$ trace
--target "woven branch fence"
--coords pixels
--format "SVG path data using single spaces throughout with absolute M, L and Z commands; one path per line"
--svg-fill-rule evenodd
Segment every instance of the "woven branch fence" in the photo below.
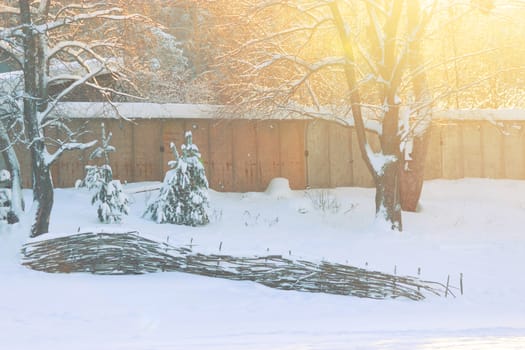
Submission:
M 272 288 L 309 292 L 317 292 L 377 299 L 396 298 L 405 298 L 413 300 L 423 300 L 426 294 L 440 296 L 451 293 L 448 287 L 440 283 L 421 280 L 415 277 L 403 277 L 341 264 L 322 262 L 318 264 L 309 261 L 288 259 L 278 255 L 247 257 L 195 253 L 187 247 L 177 247 L 140 236 L 137 231 L 121 233 L 88 232 L 44 240 L 36 240 L 25 244 L 22 249 L 22 264 L 34 270 L 56 273 L 84 272 L 107 275 L 138 274 L 166 271 L 175 271 L 225 279 L 256 282 Z

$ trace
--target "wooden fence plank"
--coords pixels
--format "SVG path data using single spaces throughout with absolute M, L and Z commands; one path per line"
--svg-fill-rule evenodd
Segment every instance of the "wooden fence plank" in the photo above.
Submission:
M 162 170 L 164 174 L 169 170 L 168 162 L 174 160 L 174 156 L 170 148 L 170 144 L 174 143 L 180 153 L 180 147 L 184 142 L 184 120 L 178 119 L 172 119 L 170 120 L 163 120 L 162 133 L 163 131 L 162 142 Z
M 308 186 L 312 188 L 326 188 L 330 187 L 330 166 L 331 162 L 330 158 L 329 139 L 329 122 L 319 120 L 308 122 L 307 127 L 306 141 L 307 161 L 307 172 Z
M 210 166 L 208 174 L 208 178 L 210 187 L 215 190 L 228 192 L 233 191 L 233 150 L 232 143 L 233 133 L 232 126 L 233 122 L 228 120 L 219 120 L 210 122 L 209 131 L 210 138 L 209 143 L 210 147 Z
M 193 143 L 198 146 L 205 169 L 206 173 L 210 172 L 209 171 L 209 120 L 185 120 L 185 131 L 191 131 L 192 135 Z
M 279 124 L 277 121 L 267 120 L 256 122 L 257 146 L 257 158 L 258 162 L 257 166 L 258 172 L 258 188 L 262 191 L 266 189 L 271 179 L 281 176 L 280 144 L 279 133 Z
M 69 187 L 74 186 L 76 180 L 83 179 L 86 175 L 86 165 L 100 165 L 104 164 L 104 159 L 89 159 L 89 157 L 96 147 L 100 146 L 102 134 L 102 120 L 92 120 L 83 119 L 79 120 L 73 120 L 69 122 L 70 127 L 79 130 L 81 127 L 86 133 L 78 139 L 82 142 L 98 141 L 94 146 L 83 151 L 79 151 L 67 152 L 62 155 L 59 160 L 61 186 L 56 187 Z M 110 159 L 115 156 L 115 154 L 110 155 Z M 106 126 L 106 133 L 108 132 L 108 128 Z
M 137 120 L 135 125 L 133 125 L 133 139 L 134 145 L 133 149 L 134 155 L 134 181 L 162 181 L 164 175 L 161 171 L 160 167 L 162 154 L 161 152 L 162 140 L 162 136 L 160 133 L 160 120 Z
M 253 191 L 257 188 L 258 183 L 257 164 L 257 141 L 255 122 L 248 120 L 236 120 L 233 124 L 233 165 L 234 183 L 233 187 L 234 191 L 242 192 Z
M 66 175 L 64 171 L 60 171 L 62 170 L 59 164 L 61 159 L 58 159 L 50 168 L 53 185 L 55 187 L 71 187 L 62 184 L 61 178 L 60 174 Z M 59 131 L 57 127 L 48 127 L 45 131 L 45 136 L 50 139 L 56 140 L 60 139 L 61 140 L 66 140 L 66 136 Z M 58 144 L 54 142 L 47 142 L 47 149 L 50 154 L 55 153 L 58 148 Z M 74 152 L 76 153 L 79 151 L 73 151 L 69 152 L 65 152 L 64 153 L 61 158 L 65 156 L 68 153 Z M 63 180 L 66 180 L 65 175 Z M 68 182 L 67 180 L 63 182 Z
M 443 126 L 442 141 L 442 165 L 443 167 L 442 174 L 445 179 L 458 179 L 463 177 L 463 172 L 462 131 L 460 126 L 456 123 L 448 123 Z
M 521 122 L 507 122 L 505 125 L 506 135 L 503 136 L 504 162 L 505 177 L 511 179 L 525 179 L 525 161 L 524 152 L 525 148 L 524 141 L 525 143 L 524 131 L 525 123 Z
M 463 177 L 483 177 L 483 161 L 481 149 L 482 149 L 481 140 L 481 126 L 479 122 L 467 122 L 461 125 L 463 142 L 462 153 L 463 151 Z
M 442 126 L 436 123 L 432 125 L 432 126 L 426 159 L 425 163 L 424 176 L 425 180 L 442 178 Z
M 352 155 L 352 142 L 351 138 L 352 134 L 350 129 L 339 124 L 331 123 L 329 126 L 329 136 L 328 140 L 329 144 L 330 166 L 330 187 L 350 186 L 353 182 Z
M 352 158 L 353 186 L 360 187 L 374 187 L 374 183 L 373 178 L 368 169 L 363 159 L 362 158 L 355 129 L 352 129 L 351 142 Z M 367 132 L 367 138 L 371 147 L 375 151 L 379 151 L 379 139 L 377 135 L 373 133 Z
M 115 152 L 110 154 L 110 163 L 113 173 L 113 178 L 124 183 L 133 181 L 133 170 L 132 166 L 133 162 L 132 143 L 132 129 L 131 122 L 123 120 L 106 120 L 106 132 L 112 132 L 112 137 L 110 143 L 112 145 L 116 148 Z M 101 139 L 99 135 L 97 139 Z
M 22 181 L 22 188 L 32 188 L 32 181 L 31 162 L 30 153 L 26 146 L 20 142 L 14 145 L 15 152 L 17 156 L 20 165 L 20 169 Z
M 53 178 L 55 187 L 73 187 L 76 181 L 85 178 L 85 166 L 90 163 L 88 158 L 93 149 L 99 145 L 97 143 L 95 146 L 84 151 L 79 151 L 77 150 L 65 152 L 63 154 L 58 160 L 55 166 L 58 171 L 58 176 Z M 67 123 L 71 131 L 78 131 L 83 127 L 87 132 L 86 134 L 79 137 L 78 141 L 83 142 L 87 142 L 100 139 L 100 122 L 96 122 L 84 120 L 72 120 Z M 66 137 L 61 135 L 60 138 L 64 139 Z
M 100 146 L 101 138 L 101 128 L 102 120 L 85 120 L 85 125 L 86 133 L 83 137 L 83 141 L 88 141 L 97 140 L 97 144 L 94 146 L 96 147 Z M 100 158 L 92 159 L 88 159 L 94 148 L 87 150 L 84 154 L 84 160 L 86 165 L 102 165 L 104 162 L 104 160 Z M 115 154 L 110 155 L 110 162 L 112 158 L 118 156 Z M 106 128 L 106 134 L 108 131 L 107 126 Z M 103 122 L 106 123 L 106 121 Z
M 488 178 L 504 178 L 504 161 L 502 155 L 502 132 L 494 125 L 489 122 L 482 122 L 482 147 L 484 167 L 484 176 Z
M 280 151 L 281 165 L 281 176 L 289 179 L 290 185 L 292 189 L 304 189 L 306 186 L 306 181 L 305 146 L 305 131 L 306 125 L 305 121 L 290 121 L 284 120 L 280 122 L 280 143 L 281 147 Z

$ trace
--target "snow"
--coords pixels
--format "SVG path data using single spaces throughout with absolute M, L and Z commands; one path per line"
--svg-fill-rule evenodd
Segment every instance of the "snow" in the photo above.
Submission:
M 74 77 L 79 78 L 87 73 L 86 66 L 89 70 L 89 72 L 94 72 L 101 71 L 97 75 L 109 73 L 107 69 L 108 67 L 112 68 L 122 64 L 122 59 L 111 57 L 102 62 L 97 59 L 86 60 L 81 66 L 78 62 L 64 62 L 59 60 L 53 59 L 49 67 L 49 78 L 53 79 L 53 84 L 57 84 L 63 82 L 60 77 Z M 13 92 L 21 92 L 23 89 L 23 74 L 21 70 L 0 73 L 0 92 L 2 95 L 9 94 Z M 63 47 L 72 43 L 69 41 L 65 41 L 58 45 L 56 49 L 63 49 Z M 75 45 L 79 45 L 79 43 L 75 41 Z M 51 52 L 52 56 L 55 52 Z M 70 78 L 66 78 L 69 82 Z
M 210 118 L 214 117 L 218 110 L 218 106 L 212 105 L 180 104 L 168 103 L 164 104 L 156 103 L 115 103 L 111 104 L 100 102 L 62 102 L 57 104 L 57 108 L 53 112 L 55 117 L 67 116 L 72 119 L 78 118 L 97 119 L 119 118 L 121 116 L 126 119 L 144 119 L 167 118 L 184 118 L 193 119 Z
M 271 196 L 266 193 L 222 193 L 210 191 L 211 223 L 203 227 L 189 227 L 155 223 L 141 217 L 148 199 L 155 195 L 154 191 L 136 191 L 141 188 L 152 189 L 160 184 L 151 183 L 123 185 L 131 197 L 130 214 L 121 224 L 100 225 L 90 205 L 90 195 L 84 190 L 56 189 L 50 236 L 96 229 L 132 231 L 177 245 L 191 246 L 194 251 L 213 253 L 240 255 L 279 254 L 316 261 L 327 260 L 403 275 L 416 275 L 421 268 L 421 278 L 444 283 L 449 275 L 453 286 L 458 287 L 460 274 L 464 275 L 464 296 L 455 288 L 456 298 L 429 297 L 421 302 L 398 300 L 379 301 L 340 296 L 274 290 L 251 282 L 237 282 L 179 273 L 161 273 L 137 276 L 98 276 L 87 274 L 48 274 L 32 271 L 19 265 L 19 247 L 27 238 L 20 232 L 22 225 L 0 226 L 0 345 L 1 349 L 80 349 L 331 349 L 521 349 L 525 343 L 525 279 L 522 272 L 525 253 L 525 181 L 507 180 L 465 179 L 427 181 L 424 186 L 420 213 L 403 213 L 405 232 L 399 233 L 378 230 L 374 225 L 374 190 L 361 188 L 341 188 L 326 190 L 339 204 L 338 210 L 323 210 L 312 203 L 320 191 L 287 191 L 282 180 L 278 187 L 289 196 Z M 31 192 L 24 191 L 26 203 L 31 203 Z
M 396 94 L 394 97 L 394 104 L 399 105 L 402 103 L 402 100 L 400 96 Z
M 441 110 L 437 109 L 432 111 L 433 119 L 452 120 L 462 120 L 481 121 L 485 120 L 490 121 L 521 121 L 525 120 L 525 110 L 521 109 L 469 109 L 447 110 Z
M 289 198 L 292 194 L 292 190 L 290 189 L 289 180 L 281 177 L 278 177 L 271 180 L 265 191 L 267 195 L 277 199 L 282 198 Z
M 0 182 L 3 182 L 11 180 L 11 175 L 9 171 L 4 169 L 0 170 Z
M 131 103 L 127 102 L 110 104 L 102 102 L 60 102 L 52 113 L 52 117 L 62 117 L 66 116 L 71 119 L 81 118 L 96 119 L 118 118 L 121 116 L 127 119 L 164 119 L 168 118 L 191 119 L 206 119 L 227 117 L 220 112 L 224 106 L 217 105 L 197 104 L 153 103 Z M 434 120 L 452 120 L 460 121 L 464 120 L 475 121 L 520 121 L 525 120 L 525 110 L 517 109 L 452 109 L 448 110 L 434 109 L 432 115 Z M 276 112 L 270 116 L 264 115 L 264 119 L 306 119 L 310 118 L 335 121 L 350 126 L 354 126 L 353 119 L 348 111 L 340 111 L 336 107 L 325 106 L 319 111 L 309 109 L 305 107 L 297 107 L 297 110 L 285 110 Z M 379 134 L 382 132 L 382 125 L 379 121 L 377 111 L 363 106 L 362 111 L 366 129 Z M 409 116 L 410 108 L 403 105 L 400 109 L 400 116 Z M 253 114 L 243 116 L 248 119 L 261 119 L 261 115 Z M 418 122 L 418 131 L 425 130 L 426 123 Z
M 382 176 L 384 174 L 385 166 L 395 161 L 396 157 L 392 155 L 385 155 L 381 152 L 374 152 L 371 148 L 369 144 L 365 144 L 365 148 L 368 156 L 373 169 L 378 176 Z

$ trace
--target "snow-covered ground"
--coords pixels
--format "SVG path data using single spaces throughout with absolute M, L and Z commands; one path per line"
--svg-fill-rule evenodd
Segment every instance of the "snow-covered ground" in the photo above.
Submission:
M 132 193 L 131 213 L 121 224 L 101 226 L 110 232 L 112 226 L 125 227 L 180 245 L 191 245 L 194 250 L 205 252 L 231 254 L 239 256 L 277 254 L 317 261 L 328 260 L 403 275 L 416 275 L 421 268 L 421 278 L 445 283 L 449 275 L 452 286 L 459 287 L 460 274 L 464 275 L 464 296 L 455 289 L 456 298 L 429 297 L 423 301 L 393 300 L 376 301 L 351 297 L 274 290 L 251 282 L 236 282 L 178 273 L 161 273 L 137 276 L 98 276 L 87 274 L 49 274 L 32 271 L 20 266 L 19 247 L 26 240 L 19 225 L 0 228 L 0 349 L 11 349 L 264 349 L 525 349 L 525 195 L 525 181 L 467 179 L 455 181 L 436 180 L 425 183 L 420 213 L 404 213 L 404 233 L 384 232 L 373 223 L 373 189 L 343 188 L 328 191 L 287 191 L 281 187 L 267 193 L 211 193 L 211 224 L 200 228 L 156 224 L 140 217 L 152 192 Z M 52 233 L 74 232 L 98 226 L 95 208 L 91 207 L 89 193 L 72 189 L 57 189 L 51 224 Z M 325 210 L 315 207 L 314 202 L 325 202 Z M 26 192 L 27 203 L 31 193 Z

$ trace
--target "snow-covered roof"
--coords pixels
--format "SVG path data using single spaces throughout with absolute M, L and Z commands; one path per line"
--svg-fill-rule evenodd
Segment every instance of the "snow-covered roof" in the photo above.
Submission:
M 450 120 L 481 121 L 485 120 L 490 121 L 525 121 L 525 109 L 455 109 L 451 110 L 437 110 L 433 111 L 433 120 Z
M 116 103 L 110 104 L 106 102 L 61 102 L 53 113 L 58 117 L 66 117 L 71 119 L 114 118 L 123 117 L 127 119 L 208 119 L 226 117 L 227 113 L 221 113 L 222 106 L 217 105 L 195 104 L 132 102 Z M 525 109 L 452 109 L 450 110 L 436 110 L 432 111 L 434 120 L 479 121 L 525 121 Z M 16 86 L 21 89 L 22 78 L 21 71 L 0 73 L 0 93 L 8 89 L 12 90 Z M 316 113 L 307 113 L 303 115 L 299 113 L 282 111 L 268 118 L 259 116 L 255 112 L 246 119 L 309 119 L 316 116 Z M 319 119 L 330 119 L 353 126 L 353 118 L 345 118 L 329 117 L 333 114 L 328 111 L 319 113 Z M 374 129 L 373 125 L 377 124 L 377 119 L 371 111 L 364 109 L 363 113 L 368 122 L 367 127 Z
M 52 84 L 58 84 L 63 82 L 72 80 L 75 77 L 80 77 L 85 75 L 89 72 L 98 72 L 96 75 L 108 74 L 112 70 L 117 70 L 117 66 L 121 63 L 121 60 L 117 58 L 109 58 L 103 63 L 95 59 L 88 60 L 84 62 L 85 66 L 80 65 L 78 62 L 64 62 L 57 60 L 53 60 L 49 68 L 49 79 L 53 79 Z M 20 70 L 15 71 L 0 73 L 0 95 L 9 94 L 13 92 L 20 92 L 23 88 L 23 72 Z
M 123 117 L 127 119 L 168 119 L 172 118 L 183 119 L 208 119 L 220 117 L 221 106 L 217 105 L 194 104 L 156 103 L 116 103 L 112 104 L 101 102 L 63 102 L 59 104 L 55 113 L 59 116 L 75 119 L 108 118 L 116 118 Z M 480 121 L 484 120 L 491 121 L 525 121 L 525 110 L 521 109 L 473 109 L 471 110 L 437 110 L 433 111 L 433 119 L 436 120 Z M 286 115 L 281 114 L 274 119 L 309 119 L 296 113 L 291 113 Z M 351 118 L 345 118 L 343 119 L 337 119 L 339 122 L 346 121 L 351 125 L 353 124 Z M 253 118 L 257 118 L 255 113 Z
M 165 104 L 153 103 L 116 103 L 112 104 L 100 102 L 63 102 L 58 104 L 57 108 L 53 113 L 58 117 L 66 117 L 72 119 L 89 119 L 94 118 L 99 119 L 118 118 L 122 117 L 128 119 L 167 119 L 172 118 L 205 119 L 213 118 L 218 110 L 219 106 L 210 105 L 188 104 L 177 104 L 169 103 Z

